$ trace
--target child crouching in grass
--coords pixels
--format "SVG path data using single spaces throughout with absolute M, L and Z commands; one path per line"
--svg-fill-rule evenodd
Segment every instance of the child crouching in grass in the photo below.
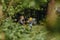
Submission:
M 32 19 L 34 18 L 30 17 L 28 20 L 28 23 L 31 29 L 32 29 L 32 22 L 33 24 Z

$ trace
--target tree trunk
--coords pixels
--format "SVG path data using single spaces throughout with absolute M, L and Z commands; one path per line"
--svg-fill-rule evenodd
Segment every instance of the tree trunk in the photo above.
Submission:
M 49 27 L 53 27 L 56 21 L 56 15 L 55 4 L 55 0 L 50 0 L 50 2 L 48 4 L 47 16 L 47 20 L 46 18 L 47 22 L 47 26 Z
M 2 5 L 0 3 L 0 24 L 1 24 L 4 16 L 3 13 L 2 9 Z
M 2 4 L 0 4 L 0 24 L 3 23 L 1 22 L 3 18 L 5 16 L 3 15 L 3 11 L 2 11 Z M 0 32 L 0 38 L 1 40 L 5 40 L 5 36 L 3 32 Z M 1 29 L 0 30 L 1 31 Z M 1 25 L 0 25 L 1 26 Z
M 5 36 L 4 32 L 0 32 L 0 40 L 5 40 Z
M 0 19 L 3 17 L 2 6 L 1 4 L 0 7 Z

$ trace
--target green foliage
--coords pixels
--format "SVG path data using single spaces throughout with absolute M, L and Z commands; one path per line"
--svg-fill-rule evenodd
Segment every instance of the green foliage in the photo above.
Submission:
M 14 0 L 12 1 L 14 2 L 10 3 L 12 0 L 2 0 L 3 10 L 4 12 L 5 10 L 4 14 L 6 11 L 6 14 L 10 14 L 8 15 L 12 16 L 16 13 L 21 11 L 25 8 L 33 8 L 37 10 L 40 10 L 40 5 L 43 4 L 47 3 L 47 0 Z M 10 5 L 9 6 L 9 4 L 10 4 Z
M 19 24 L 18 23 L 14 23 L 12 19 L 10 18 L 8 18 L 4 20 L 1 26 L 2 30 L 5 34 L 6 36 L 6 40 L 14 40 L 12 39 L 17 40 L 21 39 L 19 38 L 22 37 L 22 33 L 25 32 L 24 28 Z
M 30 31 L 30 27 L 28 26 L 23 26 L 18 23 L 14 23 L 12 19 L 9 17 L 4 20 L 3 21 L 1 26 L 0 27 L 4 33 L 6 37 L 6 39 L 4 40 L 46 40 L 46 36 L 47 32 L 45 28 L 42 28 L 45 26 L 40 26 L 42 27 L 38 26 L 33 26 L 33 27 Z M 26 28 L 25 29 L 25 27 L 26 27 Z M 38 29 L 39 28 L 39 31 Z M 38 31 L 37 32 L 37 30 L 38 30 Z
M 0 25 L 0 27 L 5 34 L 6 37 L 6 40 L 46 40 L 46 34 L 48 33 L 44 30 L 44 27 L 43 30 L 42 30 L 41 31 L 39 30 L 39 31 L 35 31 L 35 28 L 32 28 L 32 31 L 31 31 L 29 26 L 26 26 L 26 29 L 25 26 L 20 25 L 19 23 L 14 23 L 12 18 L 11 18 L 14 14 L 16 14 L 17 12 L 19 12 L 25 9 L 25 8 L 33 8 L 37 10 L 40 10 L 40 5 L 42 2 L 43 4 L 47 2 L 47 0 L 43 0 L 43 1 L 42 0 L 13 0 L 13 2 L 11 3 L 12 0 L 1 0 L 2 1 L 3 11 L 7 15 L 8 13 L 9 17 L 6 18 L 6 19 L 2 20 L 2 24 Z M 40 26 L 35 26 L 39 28 Z M 36 29 L 37 30 L 37 28 Z M 34 26 L 33 26 L 34 27 Z

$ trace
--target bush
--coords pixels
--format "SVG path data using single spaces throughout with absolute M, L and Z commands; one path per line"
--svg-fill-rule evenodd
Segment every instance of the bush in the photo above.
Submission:
M 37 32 L 35 31 L 37 28 L 34 30 L 30 31 L 28 26 L 27 25 L 28 28 L 23 28 L 26 26 L 21 25 L 18 23 L 14 23 L 12 19 L 10 17 L 6 18 L 5 20 L 3 20 L 2 24 L 0 28 L 1 28 L 5 35 L 5 40 L 45 40 L 46 38 L 46 34 L 47 32 L 43 29 L 42 28 L 40 32 L 40 29 L 38 33 L 38 30 Z

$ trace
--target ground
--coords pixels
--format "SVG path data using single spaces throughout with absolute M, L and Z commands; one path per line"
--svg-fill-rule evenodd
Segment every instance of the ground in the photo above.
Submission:
M 31 31 L 27 31 L 27 33 L 22 33 L 22 36 L 21 34 L 22 38 L 19 40 L 60 40 L 59 36 L 60 38 L 60 34 L 56 32 L 51 32 L 48 30 L 47 30 L 45 26 L 46 26 L 46 25 L 42 23 L 41 25 L 36 25 L 32 26 L 32 27 Z M 27 25 L 23 25 L 22 27 L 26 29 L 30 30 L 30 27 Z M 4 39 L 1 40 L 5 39 L 3 37 L 4 36 L 2 32 L 2 34 L 0 36 L 1 37 Z M 3 35 L 3 36 L 2 36 L 2 35 Z

